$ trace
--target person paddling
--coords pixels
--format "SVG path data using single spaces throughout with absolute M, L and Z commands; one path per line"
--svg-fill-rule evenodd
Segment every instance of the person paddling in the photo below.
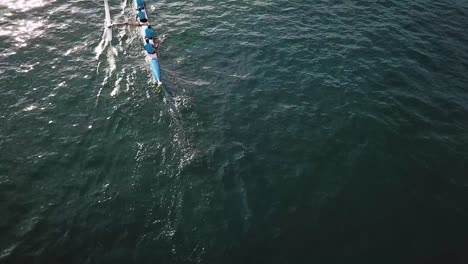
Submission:
M 151 25 L 148 25 L 146 29 L 145 30 L 145 37 L 146 39 L 150 39 L 153 40 L 154 43 L 155 41 L 157 37 L 157 36 L 156 32 L 152 29 Z
M 145 39 L 146 43 L 144 46 L 144 47 L 148 54 L 153 55 L 157 53 L 158 53 L 160 53 L 156 51 L 158 51 L 158 46 L 160 45 L 156 44 L 156 45 L 150 43 L 149 40 L 150 39 Z M 156 54 L 158 55 L 160 54 Z
M 138 7 L 138 11 L 139 11 L 136 16 L 136 19 L 140 21 L 141 23 L 145 23 L 148 22 L 148 21 L 145 14 L 140 7 L 139 9 Z
M 144 0 L 138 0 L 136 1 L 137 3 L 137 8 L 140 9 L 145 9 L 146 4 Z

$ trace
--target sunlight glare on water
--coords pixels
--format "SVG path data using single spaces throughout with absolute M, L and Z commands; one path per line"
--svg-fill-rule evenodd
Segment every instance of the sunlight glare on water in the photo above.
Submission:
M 43 0 L 3 0 L 0 2 L 0 6 L 2 5 L 7 7 L 10 9 L 25 12 L 35 8 L 44 6 L 55 2 L 55 0 L 47 0 L 49 1 Z

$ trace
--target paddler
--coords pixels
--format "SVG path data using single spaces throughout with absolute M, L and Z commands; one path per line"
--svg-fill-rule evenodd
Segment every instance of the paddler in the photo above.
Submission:
M 154 43 L 157 37 L 157 34 L 155 32 L 152 28 L 149 24 L 145 30 L 145 37 L 146 39 L 150 39 L 153 40 Z
M 146 43 L 144 46 L 144 47 L 148 54 L 153 55 L 160 52 L 158 52 L 158 46 L 160 45 L 156 44 L 156 45 L 150 43 L 149 40 L 150 39 L 145 39 Z M 157 54 L 158 56 L 160 55 L 158 54 Z
M 145 14 L 140 7 L 139 9 L 138 7 L 138 11 L 139 11 L 136 16 L 136 19 L 140 21 L 141 23 L 145 23 L 148 22 L 148 21 Z
M 144 0 L 137 0 L 137 8 L 140 9 L 145 9 L 146 4 Z

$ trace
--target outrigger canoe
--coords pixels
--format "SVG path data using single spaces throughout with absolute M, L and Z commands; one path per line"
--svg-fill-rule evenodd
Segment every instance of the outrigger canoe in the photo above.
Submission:
M 146 55 L 147 53 L 146 59 L 150 65 L 151 66 L 152 74 L 154 78 L 157 83 L 158 87 L 162 84 L 161 80 L 160 71 L 159 59 L 157 55 L 158 54 L 149 54 L 145 51 Z M 147 12 L 146 13 L 146 8 L 142 10 L 145 14 L 146 18 L 148 19 L 148 23 L 142 23 L 142 26 L 140 26 L 140 33 L 142 38 L 143 44 L 146 44 L 145 37 L 145 30 L 150 23 Z M 137 0 L 134 0 L 134 6 L 136 10 L 137 8 Z M 153 45 L 154 43 L 152 39 L 151 38 L 149 42 Z

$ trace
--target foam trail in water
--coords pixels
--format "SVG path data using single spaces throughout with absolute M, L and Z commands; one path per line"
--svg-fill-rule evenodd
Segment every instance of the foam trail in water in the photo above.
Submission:
M 115 82 L 114 87 L 114 88 L 111 93 L 110 95 L 113 97 L 117 96 L 119 94 L 121 85 L 120 84 L 123 79 L 123 77 L 121 76 L 125 75 L 125 69 L 123 69 L 120 75 Z
M 116 69 L 116 57 L 118 54 L 117 49 L 111 45 L 107 45 L 110 47 L 107 50 L 107 60 L 108 64 L 106 65 L 104 78 L 100 88 L 96 96 L 97 97 L 96 101 L 99 98 L 105 85 L 109 82 L 109 80 L 113 73 Z M 105 34 L 104 33 L 102 38 L 105 43 L 108 43 L 105 38 Z M 106 46 L 105 44 L 104 47 Z
M 101 40 L 97 47 L 95 49 L 96 56 L 95 57 L 96 60 L 100 60 L 99 59 L 106 46 L 108 45 L 109 41 L 105 38 L 106 32 L 105 28 L 101 37 Z M 99 68 L 100 62 L 99 62 L 97 67 L 97 71 Z

